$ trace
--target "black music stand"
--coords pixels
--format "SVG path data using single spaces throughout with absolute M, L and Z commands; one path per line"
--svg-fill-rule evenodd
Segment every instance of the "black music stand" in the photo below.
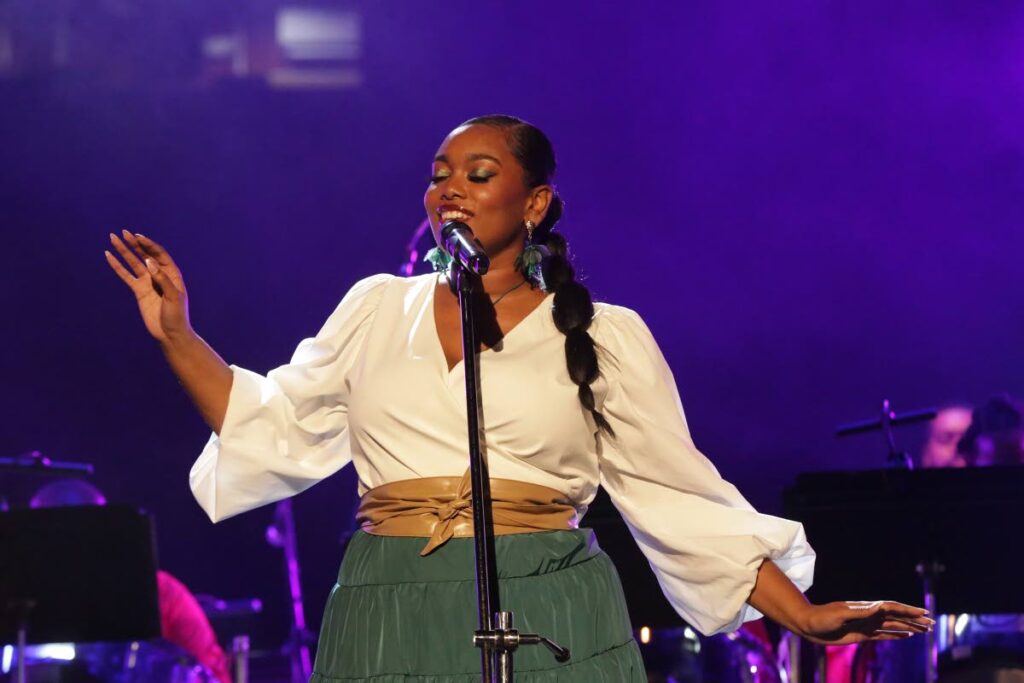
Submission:
M 1020 568 L 1024 562 L 1024 550 L 1019 526 L 1024 518 L 1024 467 L 992 467 L 967 469 L 891 470 L 809 473 L 798 476 L 796 485 L 785 491 L 785 515 L 804 523 L 808 538 L 818 554 L 815 583 L 808 594 L 816 601 L 883 598 L 919 605 L 923 591 L 917 567 L 921 563 L 941 565 L 934 586 L 937 613 L 1024 613 L 1024 584 L 1020 580 Z
M 156 577 L 156 563 L 152 521 L 149 515 L 132 507 L 118 505 L 23 509 L 0 513 L 0 643 L 18 643 L 20 629 L 27 626 L 26 643 L 125 641 L 158 638 L 161 634 Z
M 807 473 L 799 476 L 796 485 L 785 491 L 785 515 L 802 522 L 817 555 L 815 582 L 808 594 L 814 602 L 871 599 L 885 599 L 925 606 L 934 614 L 991 614 L 1024 612 L 1024 586 L 1019 579 L 1024 556 L 1019 527 L 1024 517 L 1024 467 L 990 467 L 969 469 L 889 470 Z M 927 637 L 926 679 L 934 680 L 937 667 L 937 648 L 934 636 Z

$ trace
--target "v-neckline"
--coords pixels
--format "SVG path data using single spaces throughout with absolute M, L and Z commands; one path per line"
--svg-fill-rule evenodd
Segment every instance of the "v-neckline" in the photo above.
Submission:
M 464 365 L 465 357 L 461 358 L 449 369 L 438 326 L 435 308 L 436 302 L 436 294 L 440 281 L 440 272 L 437 277 L 433 279 L 427 303 L 430 319 L 429 327 L 432 333 L 432 342 L 436 353 L 440 358 L 440 365 L 446 372 L 446 376 L 450 379 L 457 370 Z M 553 293 L 547 293 L 542 300 L 510 329 L 503 334 L 500 341 L 503 346 L 514 333 L 535 317 L 540 309 L 544 308 L 554 295 Z M 493 351 L 493 347 L 488 346 L 479 351 L 480 355 Z

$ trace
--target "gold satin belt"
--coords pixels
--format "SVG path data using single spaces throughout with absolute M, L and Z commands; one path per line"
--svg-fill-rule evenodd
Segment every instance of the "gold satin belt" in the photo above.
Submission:
M 377 535 L 394 536 L 430 537 L 420 555 L 425 556 L 452 538 L 473 536 L 470 476 L 468 470 L 463 477 L 430 477 L 392 482 L 371 489 L 362 496 L 356 518 L 364 532 Z M 537 531 L 576 529 L 578 525 L 577 511 L 568 498 L 560 492 L 544 486 L 514 480 L 490 479 L 494 535 L 526 533 Z

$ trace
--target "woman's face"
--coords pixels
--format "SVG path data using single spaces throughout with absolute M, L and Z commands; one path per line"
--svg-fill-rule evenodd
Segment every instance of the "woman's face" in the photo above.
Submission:
M 495 127 L 483 125 L 472 125 L 454 129 L 442 143 L 433 161 L 430 182 L 424 196 L 424 205 L 434 236 L 438 241 L 440 226 L 450 219 L 468 224 L 493 261 L 502 252 L 518 253 L 523 242 L 523 222 L 528 218 L 538 223 L 537 208 L 540 202 L 546 211 L 547 201 L 543 197 L 546 186 L 531 189 L 525 186 L 523 170 L 509 150 L 504 131 Z

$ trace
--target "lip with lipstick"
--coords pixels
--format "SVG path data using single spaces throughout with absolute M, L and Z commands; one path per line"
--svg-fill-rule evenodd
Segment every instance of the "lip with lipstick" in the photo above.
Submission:
M 447 223 L 449 221 L 456 221 L 465 222 L 474 216 L 473 212 L 461 206 L 452 204 L 443 204 L 435 210 L 441 224 Z

